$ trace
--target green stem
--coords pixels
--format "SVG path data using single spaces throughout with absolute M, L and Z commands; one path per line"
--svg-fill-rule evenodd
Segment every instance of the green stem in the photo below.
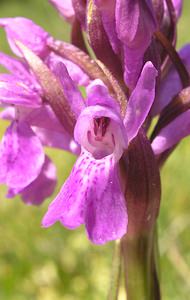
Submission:
M 157 237 L 156 230 L 152 230 L 151 232 L 145 233 L 141 235 L 136 236 L 132 236 L 126 235 L 122 240 L 122 254 L 124 258 L 124 265 L 125 279 L 127 295 L 127 300 L 161 300 L 160 295 L 158 275 L 157 264 L 158 259 L 157 242 Z
M 110 287 L 108 293 L 107 300 L 118 300 L 120 282 L 121 276 L 121 241 L 117 240 L 115 243 L 114 251 L 113 255 L 112 268 L 110 282 Z

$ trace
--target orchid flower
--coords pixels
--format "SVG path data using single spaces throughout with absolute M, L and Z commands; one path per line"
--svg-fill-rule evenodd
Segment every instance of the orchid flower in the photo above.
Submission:
M 95 243 L 101 244 L 114 239 L 120 238 L 127 232 L 127 210 L 119 179 L 119 167 L 118 163 L 123 153 L 131 141 L 137 135 L 139 130 L 146 118 L 155 96 L 155 80 L 157 72 L 151 62 L 147 62 L 142 71 L 141 75 L 135 88 L 130 97 L 124 119 L 121 116 L 118 105 L 114 99 L 110 96 L 106 87 L 98 80 L 89 85 L 87 89 L 87 95 L 86 106 L 81 99 L 81 110 L 78 116 L 74 134 L 75 139 L 81 146 L 81 153 L 75 164 L 69 177 L 63 186 L 60 192 L 50 206 L 42 222 L 43 226 L 47 227 L 59 221 L 66 227 L 73 229 L 84 223 L 85 223 L 89 238 Z M 59 74 L 64 77 L 62 81 L 64 85 L 66 75 L 63 65 L 59 65 Z

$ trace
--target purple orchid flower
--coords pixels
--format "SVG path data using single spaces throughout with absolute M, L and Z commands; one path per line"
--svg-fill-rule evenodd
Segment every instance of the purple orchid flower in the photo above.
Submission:
M 75 164 L 71 173 L 56 198 L 50 205 L 48 211 L 44 217 L 42 223 L 44 227 L 48 227 L 59 221 L 67 228 L 73 229 L 84 223 L 90 240 L 97 244 L 101 244 L 121 237 L 126 233 L 128 220 L 125 202 L 120 183 L 119 172 L 119 161 L 123 153 L 133 138 L 137 135 L 139 130 L 146 118 L 155 96 L 155 79 L 158 73 L 151 62 L 147 62 L 144 67 L 137 84 L 130 97 L 124 118 L 122 118 L 118 104 L 109 94 L 108 90 L 99 80 L 95 80 L 87 89 L 87 99 L 85 105 L 81 98 L 81 109 L 76 111 L 78 115 L 74 133 L 75 139 L 81 146 L 81 153 Z M 62 84 L 65 84 L 66 73 L 64 65 L 59 65 L 59 72 L 62 77 Z M 72 94 L 70 90 L 70 100 L 72 101 Z
M 45 159 L 43 145 L 60 148 L 78 154 L 80 148 L 74 141 L 72 137 L 59 122 L 56 117 L 50 106 L 43 103 L 43 92 L 40 86 L 25 64 L 21 61 L 4 54 L 0 52 L 0 63 L 14 74 L 0 74 L 0 104 L 6 108 L 1 114 L 1 118 L 10 120 L 11 124 L 7 130 L 0 145 L 0 182 L 6 184 L 9 188 L 8 196 L 14 195 L 19 192 L 25 201 L 35 204 L 41 203 L 54 189 L 56 178 L 47 176 L 47 172 L 49 168 L 53 170 L 52 164 L 49 159 Z M 42 190 L 38 197 L 35 191 L 38 186 L 46 188 L 49 183 L 49 188 L 46 192 Z M 36 199 L 33 198 L 36 194 Z

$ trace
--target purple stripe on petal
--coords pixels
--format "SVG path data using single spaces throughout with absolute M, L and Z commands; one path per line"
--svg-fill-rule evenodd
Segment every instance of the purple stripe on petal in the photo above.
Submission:
M 32 182 L 39 174 L 41 170 L 42 166 L 44 162 L 44 154 L 42 146 L 40 141 L 31 129 L 27 123 L 21 122 L 13 122 L 8 128 L 4 136 L 0 145 L 0 183 L 6 183 L 9 187 L 16 188 L 23 188 Z
M 160 131 L 160 132 L 155 138 L 152 143 L 152 148 L 156 156 L 157 155 L 158 155 L 170 148 L 182 140 L 182 139 L 190 134 L 190 110 L 187 110 L 187 111 L 183 113 L 168 125 Z
M 102 244 L 108 241 L 122 237 L 127 232 L 127 215 L 124 198 L 122 194 L 114 161 L 112 156 L 109 156 L 100 160 L 95 160 L 90 153 L 83 149 L 81 155 L 76 162 L 70 175 L 55 200 L 50 205 L 42 223 L 43 227 L 48 227 L 59 221 L 66 227 L 73 229 L 79 226 L 85 222 L 86 224 L 89 237 L 94 243 Z
M 87 195 L 88 199 L 86 208 L 85 213 L 85 223 L 89 239 L 96 244 L 103 244 L 109 241 L 120 239 L 127 231 L 127 226 L 128 222 L 127 211 L 123 194 L 120 186 L 117 167 L 113 165 L 111 157 L 106 157 L 104 162 L 96 161 L 96 166 L 97 171 L 94 175 L 92 183 Z
M 129 141 L 131 141 L 137 134 L 139 130 L 146 118 L 149 112 L 155 96 L 155 84 L 157 73 L 157 71 L 151 62 L 147 62 L 144 66 L 137 84 L 130 97 L 127 108 L 126 115 L 124 119 L 124 123 L 126 128 Z

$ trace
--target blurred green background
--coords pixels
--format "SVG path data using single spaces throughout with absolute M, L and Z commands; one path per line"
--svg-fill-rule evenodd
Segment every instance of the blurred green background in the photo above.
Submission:
M 7 300 L 60 300 L 89 299 L 93 300 L 106 299 L 106 294 L 109 283 L 113 243 L 101 247 L 93 245 L 86 238 L 84 228 L 74 231 L 69 231 L 57 224 L 46 230 L 40 227 L 41 220 L 51 199 L 47 200 L 41 207 L 33 207 L 24 205 L 18 197 L 12 200 L 5 199 L 6 188 L 1 187 L 0 192 L 1 199 L 0 206 L 0 299 Z M 168 161 L 162 172 L 162 202 L 159 223 L 159 228 L 161 260 L 161 280 L 163 299 L 168 300 L 190 299 L 190 239 L 189 235 L 190 225 L 190 139 L 186 138 L 177 148 Z M 69 40 L 69 29 L 46 0 L 0 0 L 0 17 L 24 16 L 32 19 L 56 37 L 65 40 Z M 61 151 L 46 149 L 57 166 L 59 182 L 56 193 L 68 175 L 75 158 Z M 179 24 L 178 48 L 190 40 L 188 29 L 189 27 L 190 1 L 185 0 L 183 14 Z M 3 32 L 0 32 L 0 51 L 9 52 Z M 1 121 L 1 135 L 7 125 Z M 121 300 L 125 298 L 121 293 Z

